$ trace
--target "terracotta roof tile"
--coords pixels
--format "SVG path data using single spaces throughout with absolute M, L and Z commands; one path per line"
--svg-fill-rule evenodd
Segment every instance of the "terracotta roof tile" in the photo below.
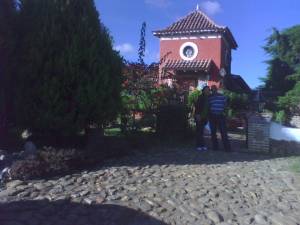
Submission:
M 168 69 L 187 70 L 208 70 L 211 64 L 211 59 L 206 59 L 202 60 L 195 60 L 191 61 L 183 60 L 168 60 L 164 66 L 164 69 Z
M 228 27 L 218 25 L 202 12 L 200 10 L 196 10 L 191 13 L 185 17 L 172 24 L 171 25 L 164 29 L 158 30 L 153 32 L 154 35 L 159 37 L 171 35 L 191 34 L 210 33 L 216 33 L 225 34 L 231 43 L 233 48 L 237 48 L 237 44 L 231 32 Z
M 185 17 L 174 23 L 168 27 L 164 29 L 160 30 L 154 32 L 155 35 L 171 34 L 178 33 L 195 33 L 201 31 L 223 31 L 227 28 L 216 24 L 208 17 L 202 12 L 198 10 L 196 10 Z

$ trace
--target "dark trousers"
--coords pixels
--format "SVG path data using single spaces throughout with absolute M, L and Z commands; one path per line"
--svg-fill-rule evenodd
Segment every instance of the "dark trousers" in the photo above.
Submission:
M 204 130 L 206 123 L 207 125 L 207 120 L 205 119 L 204 121 L 203 119 L 199 121 L 196 120 L 196 146 L 199 147 L 205 147 L 204 134 Z
M 209 118 L 209 122 L 211 131 L 211 138 L 212 142 L 213 150 L 217 150 L 219 149 L 217 137 L 217 130 L 219 129 L 221 135 L 224 148 L 225 151 L 231 151 L 231 148 L 227 132 L 226 119 L 224 115 L 215 115 L 211 114 Z

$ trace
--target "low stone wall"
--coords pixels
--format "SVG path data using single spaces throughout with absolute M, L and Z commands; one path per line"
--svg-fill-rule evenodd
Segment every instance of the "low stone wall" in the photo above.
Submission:
M 270 153 L 274 154 L 283 155 L 300 155 L 300 143 L 292 141 L 277 140 L 271 139 L 270 140 Z
M 270 130 L 270 124 L 268 118 L 265 117 L 259 114 L 253 114 L 248 117 L 248 132 L 247 136 L 248 140 L 248 150 L 252 152 L 263 152 L 268 153 L 270 144 L 269 142 Z
M 268 153 L 278 155 L 300 155 L 300 142 L 296 141 L 299 139 L 295 139 L 295 134 L 293 133 L 294 140 L 291 135 L 294 128 L 288 128 L 270 121 L 271 116 L 255 113 L 248 115 L 248 130 L 247 134 L 248 136 L 248 151 L 253 152 L 257 152 Z M 299 121 L 300 123 L 300 116 Z

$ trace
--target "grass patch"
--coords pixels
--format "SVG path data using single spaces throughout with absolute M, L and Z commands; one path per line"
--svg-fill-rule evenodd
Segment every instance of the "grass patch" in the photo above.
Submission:
M 123 135 L 130 136 L 141 135 L 154 134 L 156 130 L 150 127 L 143 127 L 136 130 L 128 130 L 126 134 L 123 134 L 120 128 L 116 127 L 117 128 L 105 128 L 104 131 L 104 135 L 107 136 L 125 136 Z
M 300 157 L 296 157 L 291 163 L 290 168 L 289 166 L 290 171 L 297 173 L 300 173 Z
M 121 136 L 122 134 L 121 129 L 119 128 L 108 128 L 104 130 L 105 137 L 106 136 Z

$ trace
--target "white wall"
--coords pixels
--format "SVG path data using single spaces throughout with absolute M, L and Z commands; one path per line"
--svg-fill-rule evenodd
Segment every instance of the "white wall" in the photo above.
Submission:
M 281 140 L 292 141 L 300 142 L 300 129 L 296 128 L 292 128 L 284 126 L 283 126 L 280 124 L 273 122 L 271 122 L 270 131 L 270 138 L 277 140 Z

